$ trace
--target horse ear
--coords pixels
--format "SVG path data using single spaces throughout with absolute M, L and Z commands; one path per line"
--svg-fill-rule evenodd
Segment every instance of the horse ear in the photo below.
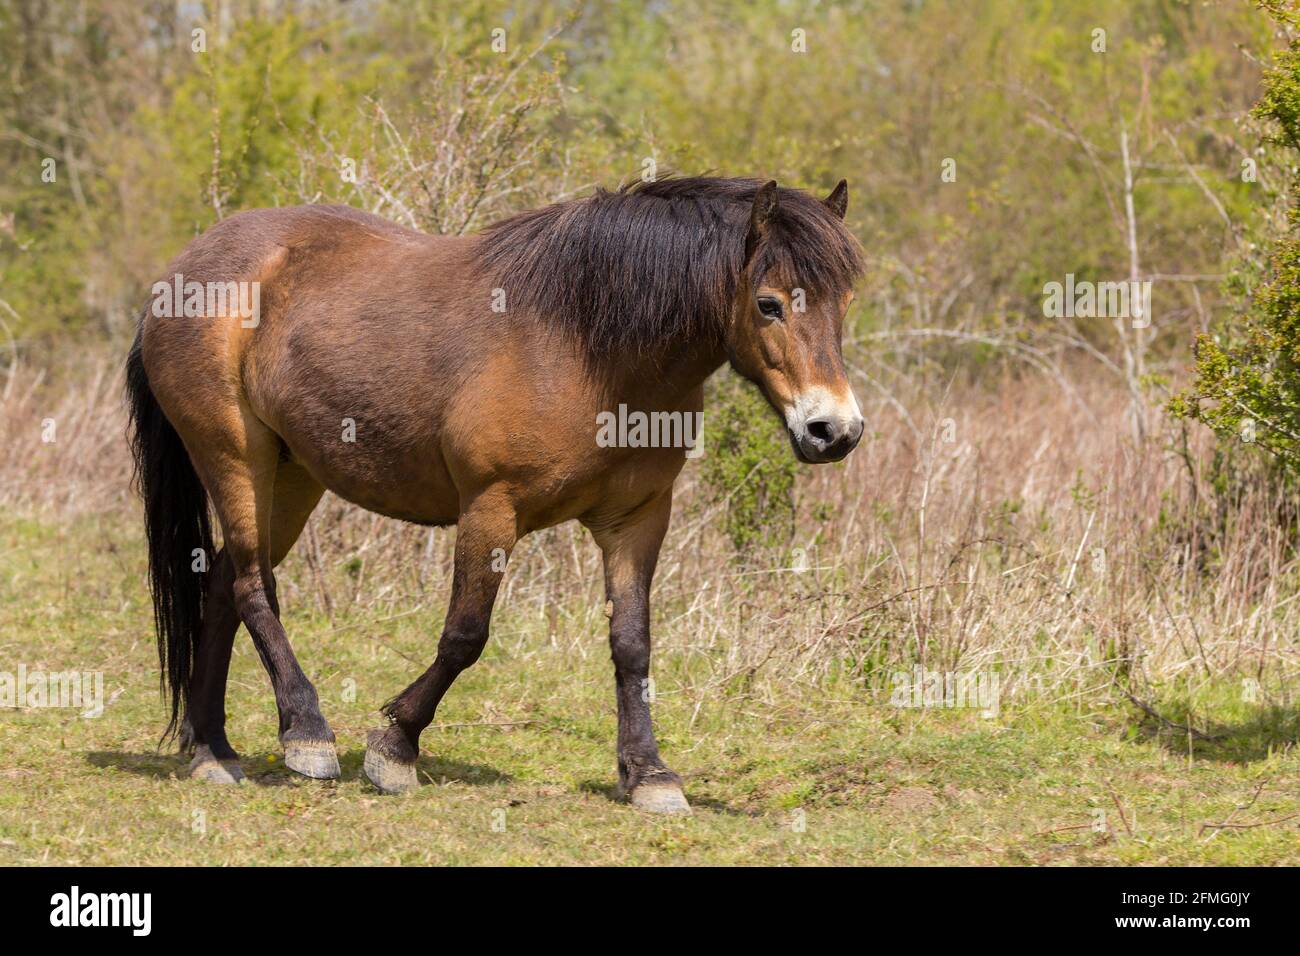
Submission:
M 759 241 L 765 233 L 778 208 L 777 183 L 773 180 L 767 182 L 757 190 L 753 203 L 749 230 L 747 238 L 745 258 L 747 264 Z
M 843 220 L 847 211 L 848 193 L 846 180 L 842 178 L 827 198 L 822 202 L 839 218 Z

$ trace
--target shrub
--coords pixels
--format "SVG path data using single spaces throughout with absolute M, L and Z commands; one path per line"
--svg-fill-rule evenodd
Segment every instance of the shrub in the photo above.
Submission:
M 1300 338 L 1300 203 L 1300 177 L 1288 162 L 1288 183 L 1279 200 L 1285 207 L 1284 223 L 1272 240 L 1266 262 L 1253 262 L 1248 256 L 1238 266 L 1232 282 L 1245 303 L 1239 315 L 1217 328 L 1215 335 L 1199 335 L 1195 344 L 1194 382 L 1170 402 L 1173 414 L 1205 423 L 1223 439 L 1257 446 L 1272 454 L 1286 473 L 1300 473 Z M 1252 114 L 1267 125 L 1266 143 L 1281 148 L 1289 162 L 1300 149 L 1300 35 L 1300 16 L 1281 0 L 1266 0 L 1262 4 L 1292 35 L 1288 48 L 1279 53 L 1265 76 L 1265 92 Z M 1251 294 L 1246 294 L 1258 272 L 1262 280 Z
M 703 479 L 711 504 L 725 504 L 724 531 L 741 555 L 759 548 L 786 546 L 793 535 L 796 503 L 794 486 L 797 463 L 783 430 L 774 420 L 772 411 L 758 390 L 734 374 L 724 372 L 710 380 L 704 427 Z

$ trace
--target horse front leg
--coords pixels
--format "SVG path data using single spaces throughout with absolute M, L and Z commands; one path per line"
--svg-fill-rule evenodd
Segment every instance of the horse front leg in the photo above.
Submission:
M 413 683 L 381 709 L 391 724 L 385 729 L 370 732 L 363 768 L 368 779 L 383 793 L 407 792 L 417 786 L 415 763 L 418 755 L 420 734 L 432 721 L 439 703 L 456 677 L 479 658 L 488 638 L 490 617 L 506 561 L 517 539 L 516 514 L 505 495 L 482 494 L 462 514 L 458 523 L 451 599 L 434 663 Z
M 690 813 L 680 777 L 666 766 L 660 758 L 651 720 L 649 598 L 652 579 L 671 511 L 671 490 L 631 514 L 614 522 L 589 525 L 604 555 L 606 590 L 610 619 L 610 643 L 615 672 L 618 725 L 617 750 L 620 794 L 641 810 L 659 813 Z

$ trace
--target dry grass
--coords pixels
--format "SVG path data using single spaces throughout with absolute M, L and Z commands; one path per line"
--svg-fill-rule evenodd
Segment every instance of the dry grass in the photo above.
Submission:
M 288 630 L 340 742 L 344 779 L 326 786 L 285 773 L 278 755 L 272 697 L 250 643 L 237 640 L 226 711 L 252 785 L 223 791 L 185 780 L 185 758 L 155 750 L 161 717 L 137 504 L 131 495 L 115 361 L 93 358 L 53 379 L 16 369 L 0 388 L 0 669 L 102 671 L 109 703 L 101 720 L 53 708 L 17 707 L 0 722 L 0 863 L 930 863 L 1276 863 L 1294 857 L 1298 728 L 1290 691 L 1296 660 L 1289 548 L 1265 483 L 1245 488 L 1229 510 L 1186 465 L 1209 460 L 1206 446 L 1185 457 L 1156 441 L 1134 447 L 1122 397 L 1083 387 L 1075 401 L 1050 380 L 1010 380 L 997 389 L 931 387 L 919 373 L 893 392 L 861 388 L 875 434 L 846 464 L 801 472 L 799 534 L 787 549 L 734 556 L 695 464 L 687 469 L 658 578 L 654 628 L 657 733 L 669 764 L 683 774 L 697 814 L 688 821 L 650 819 L 612 803 L 614 719 L 597 553 L 582 529 L 568 525 L 528 537 L 512 557 L 485 658 L 458 681 L 423 740 L 422 787 L 408 798 L 378 799 L 360 775 L 361 746 L 382 702 L 428 665 L 448 593 L 454 530 L 424 530 L 371 515 L 327 496 L 279 577 Z M 892 706 L 891 674 L 922 662 L 930 670 L 997 671 L 1001 686 L 1000 712 Z M 41 443 L 42 420 L 55 420 L 55 442 Z M 492 829 L 499 808 L 511 808 L 505 833 Z M 1247 676 L 1260 682 L 1249 697 L 1236 682 Z
M 846 464 L 801 472 L 799 533 L 788 549 L 736 560 L 692 467 L 680 482 L 677 512 L 657 577 L 656 646 L 676 652 L 682 691 L 699 704 L 720 692 L 773 700 L 790 693 L 825 690 L 846 679 L 882 688 L 889 673 L 918 664 L 935 671 L 998 671 L 1004 698 L 1030 694 L 1085 703 L 1114 699 L 1118 686 L 1140 693 L 1147 685 L 1254 678 L 1267 703 L 1287 703 L 1299 656 L 1291 636 L 1300 628 L 1290 538 L 1277 521 L 1280 494 L 1263 482 L 1239 490 L 1229 510 L 1201 473 L 1213 450 L 1204 435 L 1185 436 L 1163 420 L 1140 446 L 1128 426 L 1126 396 L 1103 383 L 1077 383 L 1068 391 L 1047 377 L 1007 377 L 997 388 L 930 384 L 917 374 L 893 392 L 857 357 L 871 434 Z M 5 506 L 60 521 L 110 515 L 133 527 L 138 506 L 130 495 L 117 362 L 99 356 L 61 370 L 56 382 L 29 368 L 11 368 L 0 393 L 0 500 Z M 289 605 L 315 608 L 337 626 L 391 621 L 445 604 L 455 532 L 417 528 L 374 516 L 328 495 L 279 577 Z M 585 655 L 603 626 L 598 552 L 575 524 L 533 535 L 517 550 L 501 594 L 512 621 L 493 635 L 521 652 L 541 627 L 549 642 Z M 46 420 L 54 421 L 54 442 L 41 441 Z

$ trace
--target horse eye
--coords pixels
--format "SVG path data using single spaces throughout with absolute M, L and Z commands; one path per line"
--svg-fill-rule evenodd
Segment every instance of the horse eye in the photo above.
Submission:
M 758 298 L 758 304 L 760 312 L 766 317 L 771 319 L 778 320 L 783 318 L 783 306 L 781 301 L 775 297 L 766 296 Z

